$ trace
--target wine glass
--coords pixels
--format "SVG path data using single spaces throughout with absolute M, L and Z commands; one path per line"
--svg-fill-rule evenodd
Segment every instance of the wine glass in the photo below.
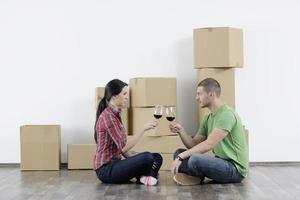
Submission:
M 166 119 L 171 122 L 175 120 L 176 114 L 175 107 L 167 107 L 166 110 Z
M 154 110 L 154 114 L 153 114 L 155 119 L 157 119 L 157 120 L 161 118 L 163 113 L 163 106 L 161 105 L 156 105 Z

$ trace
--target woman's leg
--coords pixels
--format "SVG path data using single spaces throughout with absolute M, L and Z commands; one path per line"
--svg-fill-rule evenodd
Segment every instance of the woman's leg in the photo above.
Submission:
M 155 160 L 152 154 L 148 152 L 144 152 L 122 160 L 115 160 L 104 166 L 99 169 L 99 173 L 97 173 L 98 177 L 102 182 L 107 183 L 124 183 L 135 177 L 138 177 L 143 175 L 147 175 L 152 173 L 152 168 Z
M 152 153 L 152 154 L 154 160 L 153 165 L 149 173 L 147 174 L 145 174 L 153 177 L 157 179 L 158 177 L 158 172 L 163 162 L 163 160 L 162 156 L 158 153 Z

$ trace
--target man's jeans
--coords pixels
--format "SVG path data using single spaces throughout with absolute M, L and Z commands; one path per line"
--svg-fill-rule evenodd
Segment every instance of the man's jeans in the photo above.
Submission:
M 201 178 L 202 180 L 206 177 L 220 183 L 237 183 L 242 181 L 244 177 L 240 175 L 240 174 L 237 170 L 234 164 L 227 160 L 226 160 L 216 157 L 209 156 L 205 154 L 195 153 L 190 157 L 188 158 L 183 160 L 179 168 L 179 172 L 181 172 L 192 176 L 196 176 Z M 174 160 L 177 155 L 186 150 L 187 149 L 177 149 L 175 153 L 174 154 Z
M 140 176 L 152 176 L 157 178 L 159 170 L 162 164 L 162 156 L 157 153 L 144 152 L 122 160 L 118 159 L 111 160 L 109 163 L 105 164 L 98 169 L 96 171 L 97 176 L 102 182 L 107 183 L 127 183 L 130 179 L 135 178 L 139 179 Z

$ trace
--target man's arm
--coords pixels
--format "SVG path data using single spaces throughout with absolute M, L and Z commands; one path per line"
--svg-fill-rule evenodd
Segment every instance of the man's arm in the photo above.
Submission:
M 190 149 L 185 151 L 178 155 L 183 159 L 190 157 L 193 153 L 204 153 L 209 151 L 213 149 L 220 141 L 226 137 L 228 133 L 226 130 L 215 128 L 205 141 L 202 142 L 194 146 Z
M 193 137 L 187 134 L 183 128 L 180 124 L 175 124 L 171 125 L 170 124 L 170 128 L 172 132 L 177 133 L 178 133 L 184 145 L 189 149 L 202 142 L 206 139 L 206 137 L 198 134 Z

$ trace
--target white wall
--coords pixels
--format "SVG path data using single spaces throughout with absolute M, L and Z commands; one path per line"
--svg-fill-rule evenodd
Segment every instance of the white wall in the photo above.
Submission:
M 272 0 L 224 1 L 220 0 L 184 1 L 168 0 L 162 1 L 154 0 L 150 1 L 134 0 L 118 1 L 72 0 L 68 1 L 56 0 L 42 1 L 38 0 L 22 1 L 1 0 L 0 5 L 0 90 L 1 94 L 0 115 L 0 163 L 19 163 L 19 126 L 25 124 L 62 124 L 62 142 L 63 162 L 66 162 L 66 144 L 71 143 L 86 143 L 93 142 L 94 104 L 94 87 L 103 85 L 112 78 L 119 78 L 128 82 L 128 78 L 143 76 L 176 76 L 178 81 L 178 96 L 180 120 L 189 133 L 197 130 L 195 93 L 196 85 L 196 71 L 193 67 L 192 34 L 193 28 L 213 26 L 229 26 L 243 28 L 244 34 L 245 68 L 237 70 L 236 81 L 236 95 L 237 109 L 250 133 L 250 161 L 299 161 L 298 155 L 300 139 L 300 130 L 298 126 L 299 103 L 300 99 L 298 86 L 300 82 L 299 76 L 300 28 L 298 21 L 300 4 L 296 1 Z

